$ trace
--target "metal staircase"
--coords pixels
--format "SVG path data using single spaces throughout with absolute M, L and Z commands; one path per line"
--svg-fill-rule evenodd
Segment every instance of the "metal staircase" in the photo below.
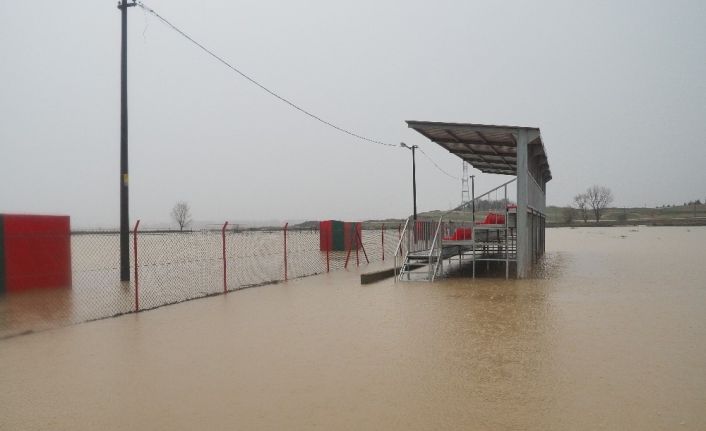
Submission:
M 505 277 L 509 278 L 510 263 L 517 261 L 516 208 L 509 204 L 507 189 L 514 179 L 477 197 L 455 209 L 445 213 L 437 220 L 408 218 L 405 224 L 394 254 L 394 273 L 396 281 L 431 281 L 444 276 L 445 270 L 454 266 L 460 268 L 465 261 L 471 261 L 473 266 L 473 277 L 475 277 L 477 262 L 485 262 L 489 267 L 491 262 L 503 262 L 505 266 Z M 459 211 L 467 210 L 471 213 L 463 213 L 459 217 Z M 485 219 L 477 222 L 476 217 Z

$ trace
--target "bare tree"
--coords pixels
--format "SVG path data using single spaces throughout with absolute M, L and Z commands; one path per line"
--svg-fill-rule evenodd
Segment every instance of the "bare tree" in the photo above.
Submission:
M 583 193 L 580 193 L 574 197 L 574 204 L 578 210 L 579 213 L 584 222 L 587 223 L 589 214 L 588 211 L 588 206 L 589 206 L 587 194 Z
M 613 196 L 611 190 L 604 186 L 593 185 L 587 189 L 585 194 L 588 202 L 593 212 L 596 222 L 599 222 L 602 215 L 603 215 L 604 211 L 613 201 Z
M 172 217 L 180 227 L 180 231 L 183 231 L 184 227 L 187 227 L 192 221 L 190 210 L 188 203 L 183 201 L 178 201 L 174 206 L 171 212 Z

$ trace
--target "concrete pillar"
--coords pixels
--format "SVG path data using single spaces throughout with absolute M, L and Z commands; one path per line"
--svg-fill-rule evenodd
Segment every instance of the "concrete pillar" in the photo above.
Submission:
M 517 239 L 517 278 L 526 278 L 529 274 L 531 263 L 531 255 L 530 232 L 528 213 L 528 200 L 529 196 L 528 183 L 530 180 L 528 176 L 528 131 L 525 129 L 518 129 L 516 133 L 517 151 Z

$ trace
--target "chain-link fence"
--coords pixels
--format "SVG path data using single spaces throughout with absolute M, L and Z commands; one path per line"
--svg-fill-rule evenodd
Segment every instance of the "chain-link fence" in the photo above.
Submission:
M 0 338 L 148 309 L 201 297 L 349 268 L 372 262 L 389 261 L 391 266 L 401 230 L 400 223 L 382 223 L 361 228 L 360 224 L 350 224 L 344 249 L 334 249 L 325 245 L 329 234 L 316 227 L 294 228 L 287 225 L 276 229 L 244 230 L 226 224 L 220 229 L 196 231 L 163 231 L 139 229 L 130 233 L 130 282 L 120 282 L 119 236 L 117 232 L 94 231 L 71 233 L 71 286 L 0 293 Z

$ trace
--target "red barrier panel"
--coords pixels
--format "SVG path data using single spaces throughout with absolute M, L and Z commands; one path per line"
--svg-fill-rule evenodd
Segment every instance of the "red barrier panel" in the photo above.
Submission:
M 486 215 L 485 219 L 479 224 L 504 224 L 505 222 L 505 218 L 504 214 L 501 214 L 490 212 Z
M 5 289 L 10 292 L 41 288 L 62 288 L 71 286 L 71 251 L 70 218 L 65 216 L 16 215 L 6 214 L 2 216 L 3 244 L 0 245 L 3 249 L 4 261 Z
M 320 251 L 328 251 L 332 249 L 332 236 L 331 232 L 332 228 L 332 220 L 327 220 L 325 221 L 320 221 L 319 225 L 320 237 Z
M 448 241 L 455 241 L 468 240 L 472 239 L 472 228 L 456 228 L 452 236 L 444 237 L 443 240 Z
M 354 248 L 359 249 L 362 245 L 362 226 L 360 222 L 344 222 L 344 232 L 343 239 L 344 249 L 347 250 Z

